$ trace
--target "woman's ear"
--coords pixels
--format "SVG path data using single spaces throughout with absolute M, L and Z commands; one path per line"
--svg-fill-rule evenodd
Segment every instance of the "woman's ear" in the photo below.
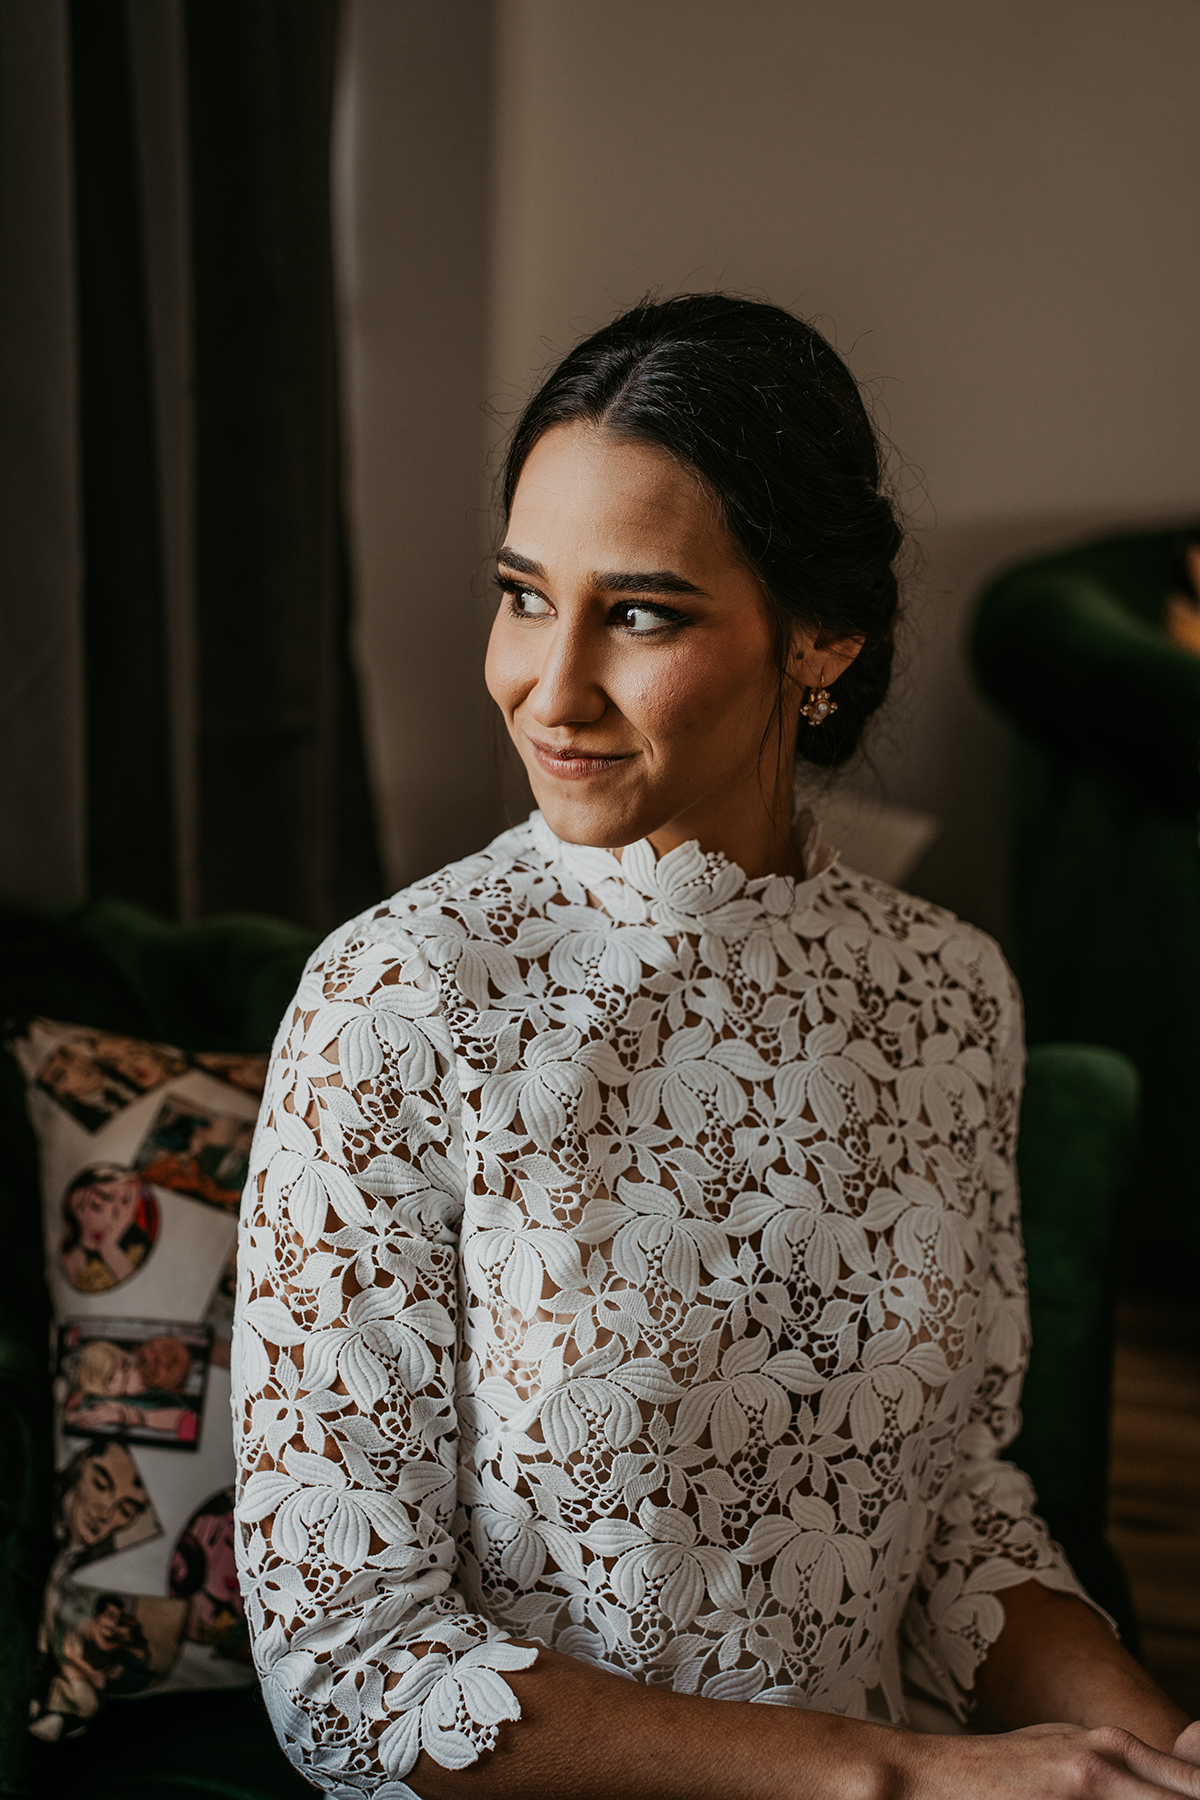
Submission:
M 819 632 L 798 625 L 793 628 L 790 664 L 790 672 L 798 684 L 814 688 L 830 688 L 855 659 L 864 645 L 865 636 L 857 634 L 838 639 L 827 638 Z

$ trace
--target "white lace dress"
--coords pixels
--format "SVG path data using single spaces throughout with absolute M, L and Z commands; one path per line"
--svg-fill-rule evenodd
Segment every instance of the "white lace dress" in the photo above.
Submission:
M 1013 1156 L 1022 1057 L 1019 1000 L 996 945 L 947 913 L 847 870 L 809 841 L 806 880 L 756 879 L 689 844 L 658 861 L 645 842 L 614 856 L 560 843 L 536 813 L 529 823 L 333 933 L 312 960 L 276 1046 L 242 1217 L 234 1406 L 240 1458 L 240 1568 L 257 1662 L 280 1741 L 306 1776 L 336 1795 L 399 1800 L 420 1748 L 451 1769 L 471 1763 L 520 1710 L 505 1673 L 533 1662 L 539 1642 L 637 1679 L 698 1694 L 904 1719 L 902 1669 L 961 1712 L 978 1661 L 1003 1624 L 997 1592 L 1025 1578 L 1079 1591 L 1036 1517 L 1027 1480 L 997 1454 L 1014 1433 L 1027 1333 Z

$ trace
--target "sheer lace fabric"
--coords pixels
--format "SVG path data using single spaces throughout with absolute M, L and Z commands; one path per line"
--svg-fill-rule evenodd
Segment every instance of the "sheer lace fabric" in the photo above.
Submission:
M 538 816 L 333 935 L 314 957 L 277 1043 L 242 1216 L 234 1424 L 240 1440 L 240 1566 L 255 1650 L 277 1732 L 298 1767 L 333 1794 L 398 1800 L 420 1749 L 451 1769 L 472 1762 L 520 1708 L 505 1674 L 533 1662 L 539 1643 L 679 1691 L 864 1714 L 872 1702 L 902 1721 L 901 1665 L 961 1713 L 976 1664 L 1003 1624 L 997 1592 L 1028 1577 L 1079 1591 L 1033 1511 L 1029 1483 L 997 1454 L 1014 1434 L 1027 1331 L 1013 1164 L 1021 1054 L 1019 1000 L 996 946 L 946 913 L 844 869 L 809 841 L 806 881 L 756 880 L 690 844 L 657 861 L 646 843 L 614 856 L 559 843 Z

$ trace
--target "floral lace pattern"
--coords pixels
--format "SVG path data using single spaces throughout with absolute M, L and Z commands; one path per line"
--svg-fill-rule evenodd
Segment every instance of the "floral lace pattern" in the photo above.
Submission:
M 997 1455 L 1014 1434 L 1027 1331 L 1013 1163 L 1021 1057 L 1019 1001 L 998 949 L 978 931 L 808 849 L 808 880 L 756 879 L 688 844 L 657 861 L 646 843 L 612 854 L 560 844 L 538 816 L 335 933 L 314 956 L 276 1046 L 242 1214 L 234 1406 L 241 1467 L 240 1568 L 258 1664 L 280 1741 L 306 1776 L 333 1794 L 398 1800 L 420 1749 L 450 1769 L 469 1764 L 521 1710 L 504 1673 L 530 1664 L 543 1643 L 641 1680 L 692 1693 L 864 1714 L 871 1701 L 902 1721 L 901 1646 L 920 1683 L 963 1711 L 976 1664 L 1003 1624 L 997 1592 L 1030 1576 L 1070 1592 L 1078 1585 L 1033 1513 L 1028 1481 Z

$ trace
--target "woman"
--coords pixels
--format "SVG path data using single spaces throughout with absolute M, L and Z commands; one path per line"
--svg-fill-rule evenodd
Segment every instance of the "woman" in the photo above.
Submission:
M 223 1654 L 245 1662 L 250 1661 L 243 1607 L 235 1565 L 234 1489 L 228 1487 L 214 1495 L 193 1514 L 173 1551 L 170 1594 L 190 1600 L 185 1635 L 189 1641 L 214 1646 Z
M 64 1230 L 60 1252 L 63 1275 L 74 1288 L 84 1292 L 102 1293 L 122 1284 L 140 1268 L 153 1247 L 158 1232 L 158 1207 L 151 1190 L 137 1172 L 117 1165 L 98 1164 L 85 1169 L 71 1182 L 63 1201 Z
M 1200 1795 L 1199 1736 L 1122 1650 L 1033 1516 L 1027 1482 L 997 1456 L 1014 1431 L 1025 1330 L 1012 1158 L 1021 1057 L 1018 1000 L 995 946 L 945 913 L 843 869 L 792 809 L 792 762 L 842 763 L 888 687 L 901 534 L 879 484 L 879 453 L 854 383 L 827 343 L 785 312 L 718 295 L 638 308 L 569 354 L 525 410 L 508 457 L 489 681 L 541 808 L 528 823 L 335 933 L 314 957 L 275 1050 L 243 1213 L 237 1389 L 241 1434 L 241 1573 L 258 1662 L 280 1739 L 307 1776 L 342 1796 L 861 1796 Z M 901 1648 L 911 1679 L 961 1711 L 978 1694 L 1013 1732 L 926 1737 L 871 1720 L 905 1722 Z

